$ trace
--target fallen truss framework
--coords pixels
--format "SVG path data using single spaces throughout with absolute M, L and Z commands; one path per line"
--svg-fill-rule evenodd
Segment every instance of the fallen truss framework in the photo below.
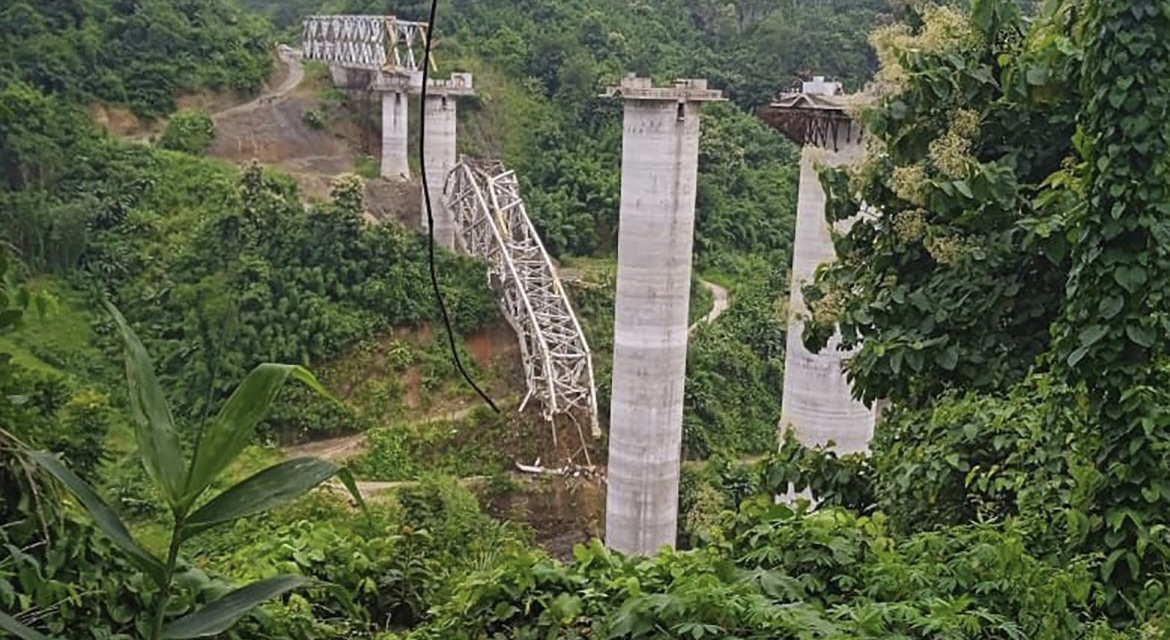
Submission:
M 503 314 L 518 335 L 528 387 L 521 411 L 534 396 L 542 404 L 544 417 L 552 422 L 554 415 L 587 414 L 594 438 L 600 435 L 594 377 L 589 347 L 552 263 L 527 215 L 515 173 L 497 162 L 482 163 L 464 157 L 449 175 L 445 191 L 448 205 L 454 216 L 463 250 L 487 261 L 489 282 L 499 292 Z
M 405 74 L 409 75 L 421 71 L 420 63 L 428 32 L 426 23 L 405 21 L 389 16 L 343 15 L 322 15 L 305 18 L 303 26 L 302 49 L 305 59 L 317 60 L 347 68 Z

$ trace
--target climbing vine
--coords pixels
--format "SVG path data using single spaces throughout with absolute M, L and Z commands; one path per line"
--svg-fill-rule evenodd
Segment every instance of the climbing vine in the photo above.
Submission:
M 1163 534 L 1170 509 L 1170 476 L 1165 442 L 1170 438 L 1170 420 L 1163 411 L 1170 397 L 1165 359 L 1170 330 L 1170 111 L 1170 41 L 1170 7 L 1162 0 L 1097 0 L 1087 4 L 1086 45 L 1080 89 L 1083 101 L 1075 140 L 1083 160 L 1082 171 L 1086 201 L 1074 219 L 1076 234 L 1062 315 L 1053 330 L 1059 353 L 1074 379 L 1083 381 L 1090 393 L 1104 442 L 1096 463 L 1105 476 L 1097 500 L 1100 519 L 1092 522 L 1090 541 L 1107 554 L 1100 571 L 1110 595 L 1133 592 L 1149 575 L 1167 568 Z
M 811 348 L 822 349 L 838 327 L 846 349 L 860 349 L 847 367 L 855 392 L 868 402 L 886 398 L 897 403 L 920 405 L 947 389 L 1002 390 L 1021 380 L 1049 344 L 1048 327 L 1059 311 L 1067 261 L 1059 202 L 1032 201 L 1069 154 L 1076 103 L 1071 85 L 1078 53 L 1071 40 L 1073 19 L 1062 11 L 1047 17 L 1029 32 L 1011 2 L 978 2 L 972 16 L 944 7 L 922 9 L 916 29 L 892 25 L 872 37 L 883 63 L 869 107 L 860 114 L 868 127 L 868 158 L 860 166 L 829 171 L 823 177 L 830 203 L 827 217 L 834 222 L 855 216 L 866 202 L 872 210 L 835 241 L 838 262 L 824 269 L 804 294 L 813 316 L 802 337 Z

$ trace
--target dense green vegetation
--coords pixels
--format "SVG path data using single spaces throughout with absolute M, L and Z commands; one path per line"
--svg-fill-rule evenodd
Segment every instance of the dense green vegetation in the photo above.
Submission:
M 26 86 L 69 103 L 87 105 L 91 100 L 129 108 L 141 116 L 161 116 L 173 111 L 177 94 L 202 90 L 254 93 L 266 80 L 272 68 L 270 27 L 262 20 L 243 11 L 231 0 L 193 1 L 155 0 L 73 0 L 50 3 L 16 0 L 0 9 L 0 86 Z
M 1167 118 L 1170 16 L 1161 0 L 1052 0 L 1029 22 L 1009 1 L 979 0 L 966 9 L 875 2 L 454 2 L 441 13 L 441 65 L 476 72 L 482 99 L 462 110 L 466 151 L 501 156 L 521 172 L 530 207 L 558 258 L 588 274 L 574 295 L 594 347 L 605 405 L 620 134 L 619 108 L 593 95 L 625 71 L 711 77 L 734 101 L 708 109 L 701 152 L 696 264 L 703 276 L 730 288 L 733 306 L 716 324 L 698 329 L 689 361 L 680 550 L 642 560 L 583 545 L 566 564 L 532 548 L 526 532 L 488 517 L 465 486 L 434 474 L 491 475 L 486 492 L 508 492 L 508 462 L 539 453 L 532 434 L 485 410 L 431 423 L 416 418 L 442 403 L 458 378 L 441 340 L 419 338 L 436 316 L 425 271 L 425 239 L 393 225 L 366 226 L 357 179 L 339 179 L 328 202 L 305 205 L 291 179 L 254 167 L 239 170 L 199 156 L 212 132 L 200 114 L 178 115 L 157 148 L 112 139 L 91 127 L 83 108 L 96 99 L 163 115 L 181 90 L 255 87 L 269 64 L 264 22 L 217 3 L 90 1 L 5 6 L 0 62 L 0 238 L 0 629 L 28 638 L 142 639 L 190 613 L 232 623 L 227 604 L 303 587 L 227 626 L 204 626 L 224 639 L 416 638 L 946 638 L 1146 638 L 1166 636 L 1169 468 L 1165 455 L 1164 219 L 1170 194 Z M 849 369 L 861 397 L 892 401 L 866 458 L 801 448 L 791 439 L 769 456 L 779 404 L 795 172 L 795 150 L 745 113 L 810 67 L 860 86 L 880 60 L 865 118 L 872 154 L 858 169 L 825 172 L 833 219 L 852 217 L 864 200 L 877 210 L 836 240 L 840 260 L 806 289 L 813 315 L 805 341 L 821 347 L 834 325 L 859 352 Z M 275 505 L 336 471 L 332 464 L 281 482 L 274 498 L 236 499 L 239 492 L 289 464 L 263 442 L 372 429 L 368 450 L 353 466 L 368 478 L 409 482 L 360 510 L 329 489 L 253 518 L 225 522 Z M 497 323 L 495 305 L 477 263 L 441 253 L 441 286 L 462 336 Z M 273 384 L 244 412 L 232 397 L 235 381 L 289 368 L 256 367 L 270 361 L 314 367 L 348 405 Z M 252 2 L 286 28 L 307 10 L 387 11 L 418 18 L 423 2 Z M 130 39 L 134 58 L 108 56 L 119 24 L 145 19 L 162 30 Z M 773 496 L 793 488 L 816 496 L 817 508 L 775 506 Z M 127 323 L 111 322 L 98 303 L 106 297 L 125 311 Z M 29 59 L 35 46 L 67 62 L 57 69 Z M 154 85 L 150 75 L 167 63 L 184 79 Z M 895 16 L 907 24 L 880 28 L 869 50 L 861 34 Z M 113 363 L 130 346 L 130 384 Z M 122 82 L 125 96 L 111 95 L 100 70 Z M 157 380 L 147 370 L 135 333 L 153 356 Z M 507 373 L 472 368 L 507 389 Z M 236 581 L 273 587 L 234 592 Z
M 954 11 L 935 9 L 920 32 L 887 31 L 876 38 L 886 61 L 879 79 L 896 86 L 869 114 L 875 134 L 867 163 L 856 172 L 836 171 L 825 177 L 834 193 L 833 219 L 850 217 L 862 200 L 878 207 L 881 214 L 858 224 L 836 244 L 841 261 L 806 290 L 817 320 L 804 338 L 818 347 L 835 321 L 861 354 L 849 365 L 859 393 L 869 399 L 888 397 L 899 407 L 874 443 L 877 502 L 912 528 L 992 517 L 1027 521 L 1035 547 L 1058 558 L 1100 553 L 1095 572 L 1103 608 L 1118 620 L 1143 621 L 1158 615 L 1165 589 L 1164 500 L 1170 469 L 1162 453 L 1165 370 L 1158 273 L 1166 198 L 1164 113 L 1167 83 L 1142 74 L 1166 67 L 1170 49 L 1153 32 L 1168 28 L 1162 2 L 1051 4 L 1027 33 L 1011 5 L 981 1 L 968 21 Z
M 184 111 L 175 113 L 170 119 L 163 133 L 158 142 L 158 146 L 162 148 L 197 155 L 204 153 L 210 146 L 215 137 L 214 124 L 207 113 L 196 111 Z

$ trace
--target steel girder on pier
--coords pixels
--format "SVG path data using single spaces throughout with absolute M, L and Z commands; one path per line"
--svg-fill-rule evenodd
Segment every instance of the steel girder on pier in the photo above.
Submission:
M 518 336 L 529 391 L 521 408 L 534 397 L 542 404 L 544 417 L 551 421 L 555 415 L 587 414 L 593 436 L 599 436 L 596 395 L 590 349 L 550 259 L 527 215 L 515 173 L 497 162 L 483 163 L 464 158 L 449 175 L 445 190 L 447 202 L 455 218 L 459 240 L 468 253 L 488 262 L 489 280 L 499 295 L 504 315 Z
M 307 17 L 303 22 L 302 49 L 305 59 L 318 60 L 345 68 L 380 71 L 410 75 L 421 71 L 421 62 L 428 32 L 426 23 L 405 21 L 389 16 L 343 15 L 321 15 Z

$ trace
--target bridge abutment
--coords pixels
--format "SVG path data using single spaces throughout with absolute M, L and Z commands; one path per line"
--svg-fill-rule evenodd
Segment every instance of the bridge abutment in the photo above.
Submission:
M 647 555 L 676 542 L 685 370 L 686 362 L 701 102 L 721 99 L 721 92 L 707 89 L 705 80 L 677 81 L 673 87 L 653 88 L 648 78 L 629 77 L 606 94 L 624 99 L 624 117 L 613 372 L 606 508 L 606 545 L 626 554 Z

